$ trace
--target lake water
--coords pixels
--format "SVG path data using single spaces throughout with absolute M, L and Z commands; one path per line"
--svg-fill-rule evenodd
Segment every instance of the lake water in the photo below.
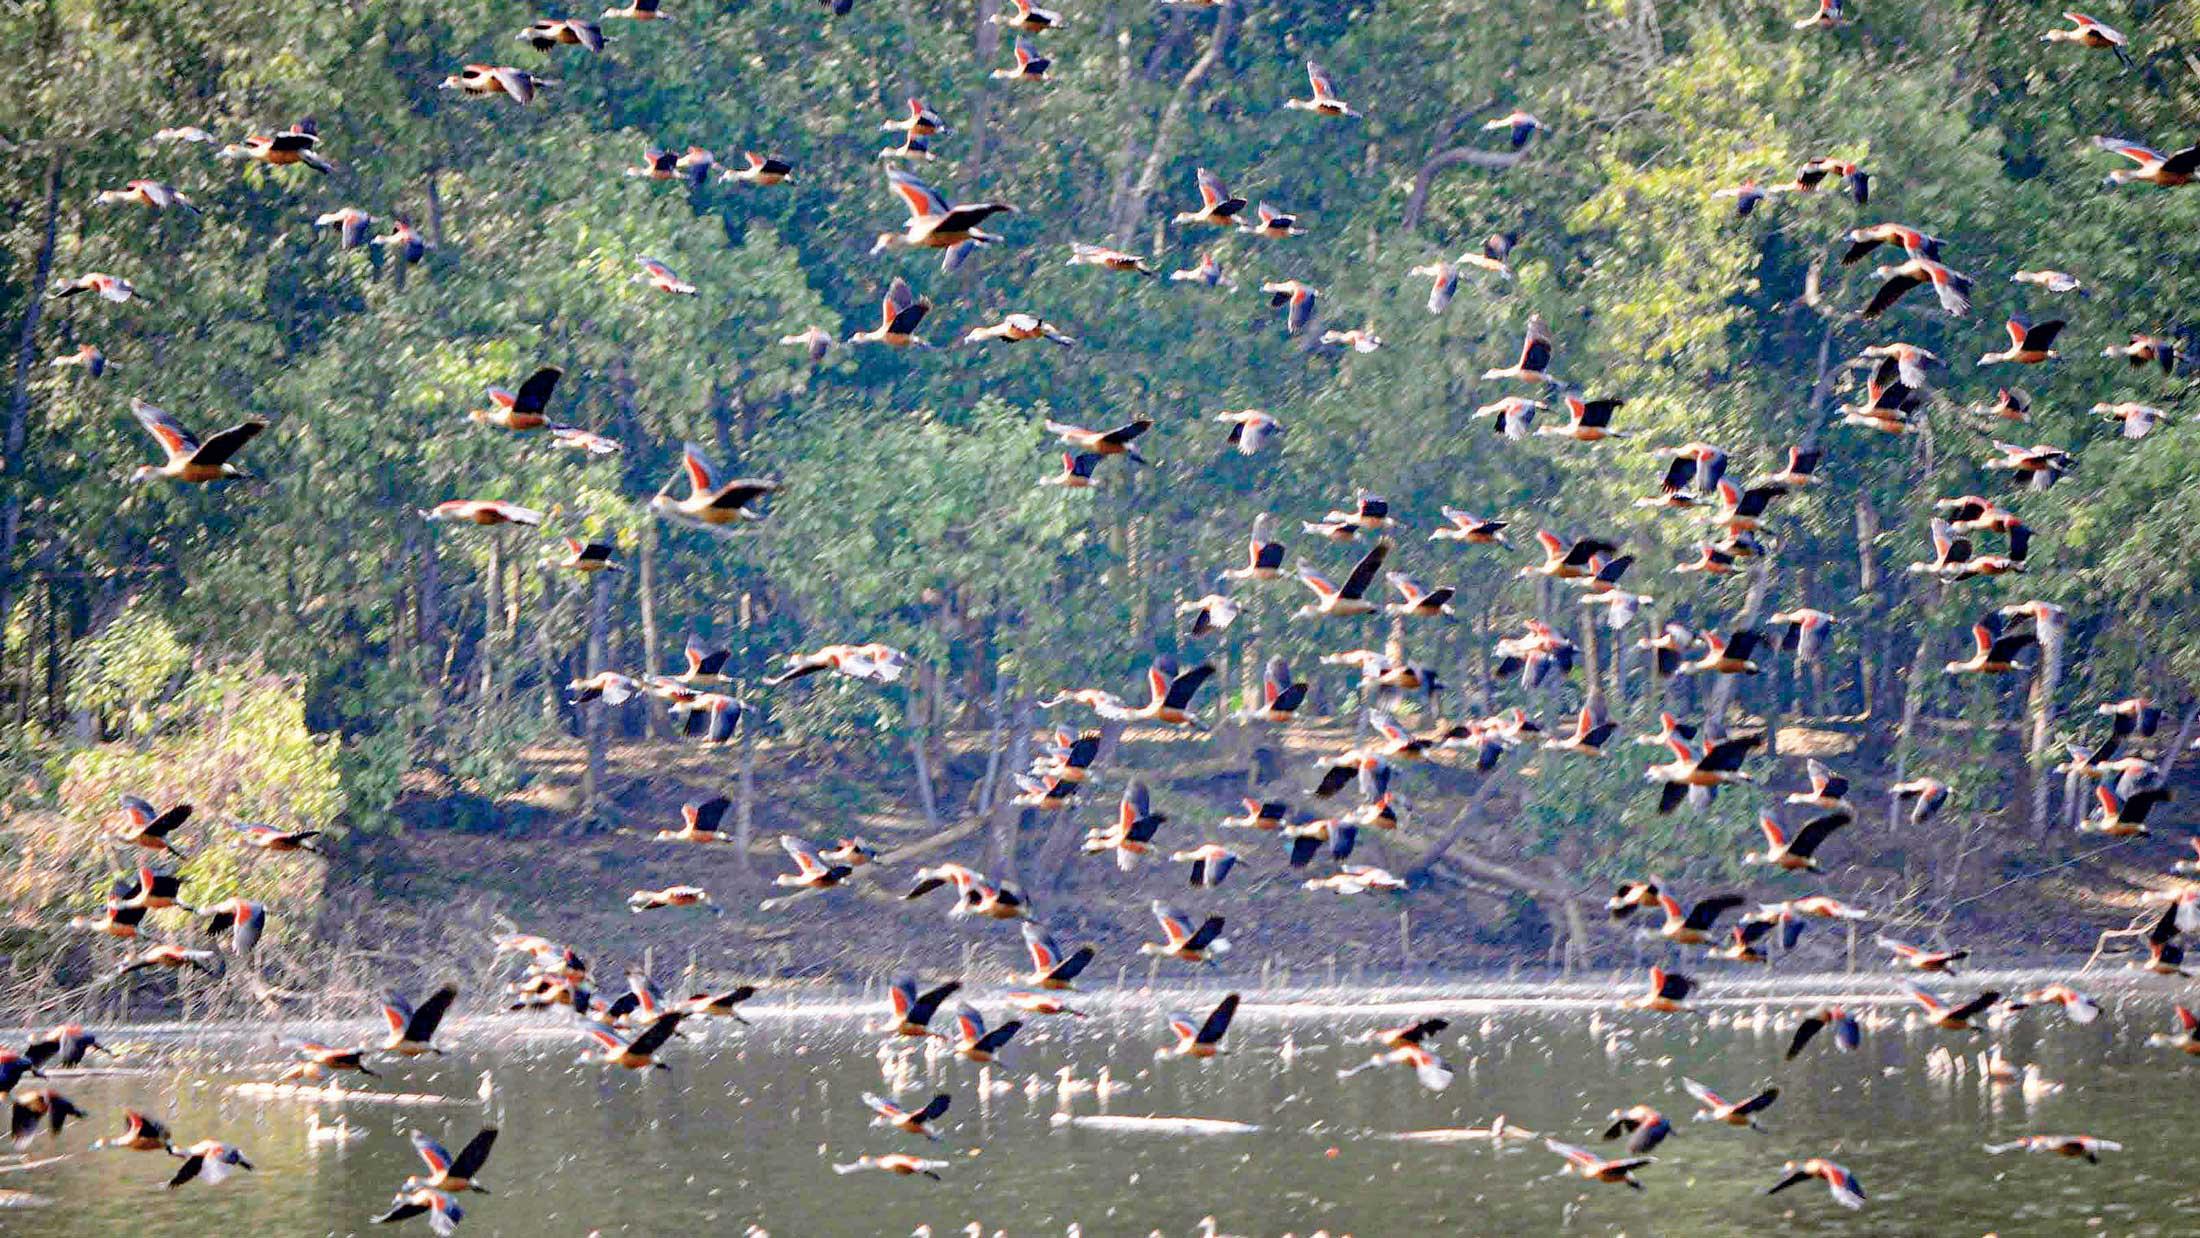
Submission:
M 2200 1092 L 2200 1060 L 2145 1045 L 2185 986 L 2099 989 L 2108 1012 L 2089 1027 L 2034 1009 L 1988 1037 L 1868 1026 L 1861 1052 L 1839 1055 L 1823 1039 L 1794 1064 L 1782 1064 L 1792 1005 L 1714 1002 L 1683 1016 L 1618 1013 L 1610 1000 L 1377 1005 L 1375 998 L 1243 1011 L 1220 1059 L 1156 1061 L 1162 1003 L 1200 1009 L 1213 997 L 1086 999 L 1096 1017 L 1026 1025 L 1020 1075 L 987 1072 L 934 1051 L 881 1048 L 862 1027 L 875 1007 L 756 1003 L 753 1030 L 706 1020 L 666 1053 L 673 1069 L 639 1074 L 574 1064 L 583 1040 L 554 1021 L 453 1021 L 447 1059 L 391 1064 L 375 1088 L 464 1098 L 435 1108 L 344 1105 L 362 1140 L 308 1146 L 306 1103 L 236 1097 L 227 1084 L 271 1075 L 280 1055 L 258 1030 L 214 1042 L 207 1062 L 55 1081 L 94 1117 L 62 1138 L 62 1163 L 0 1177 L 0 1185 L 51 1199 L 51 1206 L 0 1213 L 0 1233 L 38 1238 L 94 1234 L 211 1235 L 427 1234 L 424 1220 L 389 1229 L 365 1224 L 418 1162 L 404 1134 L 417 1125 L 456 1149 L 488 1118 L 503 1130 L 484 1177 L 496 1194 L 468 1196 L 462 1236 L 739 1234 L 752 1223 L 780 1238 L 906 1234 L 926 1223 L 944 1238 L 976 1220 L 986 1235 L 1190 1235 L 1212 1213 L 1226 1235 L 1586 1234 L 2185 1235 L 2200 1232 L 2200 1187 L 2186 1142 Z M 1559 1161 L 1536 1143 L 1410 1143 L 1389 1135 L 1486 1124 L 1493 1116 L 1617 1155 L 1598 1135 L 1608 1111 L 1641 1102 L 1661 1108 L 1680 1128 L 1642 1175 L 1646 1192 L 1551 1176 Z M 157 1154 L 82 1151 L 93 1137 L 114 1133 L 125 1104 L 164 1118 L 180 1143 L 213 1136 L 242 1146 L 259 1168 L 222 1185 L 161 1189 L 175 1162 Z M 1439 1048 L 1458 1073 L 1448 1091 L 1429 1093 L 1398 1067 L 1339 1080 L 1336 1070 L 1366 1058 L 1346 1037 L 1424 1012 L 1453 1018 Z M 1684 1073 L 1734 1097 L 1770 1081 L 1784 1089 L 1758 1132 L 1690 1123 Z M 1992 1043 L 2064 1087 L 2038 1099 L 1934 1066 L 1936 1045 L 1975 1055 Z M 1760 1198 L 1785 1159 L 1822 1154 L 1849 1165 L 1872 1198 L 1864 1212 L 1842 1210 L 1817 1183 Z M 918 1105 L 936 1089 L 953 1094 L 941 1144 L 870 1126 L 860 1093 L 877 1089 Z M 2126 1145 L 2098 1166 L 2046 1156 L 1986 1156 L 1981 1144 L 2037 1132 L 2096 1134 Z M 1189 1116 L 1258 1124 L 1259 1132 L 1221 1135 L 1089 1130 L 1054 1120 L 1066 1113 Z M 942 1181 L 832 1172 L 830 1163 L 898 1150 L 949 1159 Z M 1083 1084 L 1106 1076 L 1114 1091 L 1061 1097 L 1057 1070 Z M 483 1071 L 493 1074 L 493 1099 L 475 1098 Z

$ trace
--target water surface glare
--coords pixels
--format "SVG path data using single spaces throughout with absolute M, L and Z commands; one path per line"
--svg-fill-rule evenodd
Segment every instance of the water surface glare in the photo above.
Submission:
M 665 1054 L 673 1069 L 637 1074 L 574 1062 L 585 1043 L 558 1020 L 453 1020 L 446 1059 L 387 1063 L 367 1088 L 458 1097 L 441 1106 L 319 1105 L 366 1132 L 354 1142 L 308 1144 L 306 1102 L 237 1097 L 228 1084 L 271 1077 L 281 1055 L 256 1031 L 206 1046 L 207 1062 L 137 1074 L 57 1075 L 53 1083 L 94 1115 L 62 1137 L 68 1160 L 0 1178 L 53 1204 L 0 1214 L 8 1236 L 428 1234 L 425 1221 L 370 1227 L 399 1180 L 422 1169 L 405 1132 L 419 1126 L 455 1150 L 488 1118 L 503 1131 L 459 1233 L 477 1238 L 738 1233 L 752 1223 L 780 1238 L 958 1232 L 975 1220 L 989 1236 L 1193 1234 L 1210 1213 L 1226 1235 L 1626 1234 L 2181 1235 L 2200 1232 L 2200 1191 L 2182 1135 L 2200 1089 L 2200 1060 L 2144 1045 L 2147 1033 L 2167 1029 L 2172 989 L 2103 993 L 2104 1017 L 2080 1027 L 2053 1010 L 2031 1010 L 1990 1036 L 1904 1029 L 1897 1006 L 1846 1056 L 1823 1042 L 1783 1065 L 1795 1005 L 1709 1005 L 1694 1015 L 1630 1014 L 1599 1006 L 1503 1003 L 1246 1007 L 1215 1061 L 1154 1060 L 1165 1035 L 1156 1004 L 1091 1002 L 1094 1018 L 1027 1024 L 1017 1073 L 981 1069 L 905 1041 L 882 1053 L 867 1006 L 759 1007 L 754 1029 L 703 1020 Z M 1660 1108 L 1679 1128 L 1642 1175 L 1646 1192 L 1551 1176 L 1560 1162 L 1536 1143 L 1396 1141 L 1396 1133 L 1486 1126 L 1494 1116 L 1616 1156 L 1620 1146 L 1597 1139 L 1609 1111 L 1639 1103 Z M 157 1154 L 83 1151 L 92 1138 L 117 1132 L 126 1104 L 166 1120 L 180 1143 L 215 1137 L 241 1146 L 259 1168 L 222 1185 L 161 1189 L 176 1162 Z M 1453 1018 L 1438 1048 L 1458 1073 L 1448 1091 L 1429 1092 L 1400 1067 L 1336 1077 L 1369 1052 L 1346 1039 L 1429 1012 Z M 1758 1132 L 1692 1123 L 1683 1074 L 1735 1098 L 1771 1081 L 1783 1089 Z M 1817 1183 L 1763 1199 L 1783 1160 L 1825 1154 L 1853 1169 L 1872 1199 L 1862 1213 L 1840 1209 Z M 940 1143 L 868 1126 L 867 1089 L 917 1107 L 937 1089 L 954 1096 Z M 2029 1133 L 2086 1133 L 2123 1142 L 2101 1165 L 2036 1155 L 1987 1156 L 1980 1145 Z M 1259 1126 L 1243 1133 L 1092 1129 L 1054 1120 L 1062 1114 L 1215 1118 Z M 948 1159 L 942 1181 L 832 1172 L 832 1162 L 897 1151 Z M 1975 1057 L 1993 1044 L 2063 1087 L 2035 1097 L 1984 1080 Z M 1960 1073 L 1933 1062 L 1942 1045 L 1967 1059 Z M 1214 993 L 1169 1002 L 1203 1012 Z M 495 1085 L 486 1105 L 475 1094 L 485 1070 Z

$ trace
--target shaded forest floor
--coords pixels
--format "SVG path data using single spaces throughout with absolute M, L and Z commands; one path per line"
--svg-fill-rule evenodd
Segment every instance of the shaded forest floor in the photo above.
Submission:
M 583 750 L 578 742 L 530 749 L 520 790 L 491 802 L 422 776 L 406 792 L 401 834 L 349 839 L 328 888 L 330 937 L 381 952 L 421 942 L 425 957 L 474 961 L 502 922 L 575 945 L 612 985 L 620 968 L 647 960 L 670 987 L 686 968 L 708 977 L 845 983 L 908 969 L 1001 981 L 1026 964 L 1016 931 L 998 922 L 949 919 L 946 893 L 904 902 L 915 867 L 950 859 L 1020 880 L 1045 923 L 1067 944 L 1094 943 L 1101 955 L 1089 978 L 1099 985 L 1149 977 L 1136 943 L 1155 935 L 1147 904 L 1164 897 L 1193 914 L 1224 913 L 1235 948 L 1219 974 L 1270 983 L 1349 983 L 1417 974 L 1558 974 L 1568 893 L 1585 930 L 1576 965 L 1622 968 L 1666 957 L 1602 915 L 1605 881 L 1580 875 L 1595 857 L 1535 854 L 1516 825 L 1516 782 L 1481 796 L 1473 773 L 1432 765 L 1400 780 L 1405 824 L 1394 834 L 1366 831 L 1354 860 L 1405 873 L 1466 813 L 1462 838 L 1408 895 L 1344 897 L 1299 887 L 1308 872 L 1288 869 L 1276 836 L 1214 827 L 1237 808 L 1254 755 L 1241 735 L 1194 742 L 1136 730 L 1068 813 L 979 818 L 973 810 L 987 764 L 986 735 L 957 736 L 940 746 L 937 825 L 928 825 L 907 778 L 821 748 L 756 750 L 750 847 L 662 844 L 647 835 L 675 823 L 682 801 L 737 794 L 739 754 L 643 740 L 611 746 L 598 822 L 580 819 Z M 1774 879 L 1742 869 L 1662 874 L 1691 895 L 1732 887 L 1767 900 L 1823 891 L 1887 914 L 1905 939 L 1959 942 L 1995 966 L 2087 954 L 2100 931 L 2131 924 L 2143 890 L 2169 887 L 2182 830 L 2059 866 L 2101 845 L 2065 832 L 2038 845 L 2020 830 L 1940 819 L 1919 830 L 1887 827 L 1881 787 L 1856 788 L 1864 819 L 1829 845 L 1830 876 Z M 1184 866 L 1151 858 L 1127 875 L 1104 858 L 1075 856 L 1074 838 L 1111 817 L 1122 786 L 1135 773 L 1172 818 L 1157 840 L 1164 852 L 1219 839 L 1247 857 L 1220 891 L 1189 889 Z M 792 870 L 776 840 L 787 832 L 822 843 L 859 834 L 887 857 L 847 889 L 762 912 L 775 874 Z M 1256 758 L 1286 772 L 1263 789 L 1308 811 L 1345 811 L 1296 794 L 1307 759 L 1350 744 L 1348 731 L 1295 728 L 1285 747 Z M 1867 925 L 1852 943 L 1841 929 L 1812 931 L 1784 967 L 1834 971 L 1885 966 Z M 1839 730 L 1783 730 L 1780 793 L 1798 779 L 1805 752 L 1837 757 L 1852 741 Z M 724 911 L 627 912 L 629 892 L 679 883 L 707 888 Z M 1734 855 L 1758 842 L 1747 811 L 1721 803 L 1712 828 L 1734 830 Z M 1539 753 L 1527 753 L 1513 778 L 1536 776 Z M 1532 879 L 1534 893 L 1508 884 L 1507 875 Z M 1634 752 L 1619 748 L 1607 759 L 1634 763 Z

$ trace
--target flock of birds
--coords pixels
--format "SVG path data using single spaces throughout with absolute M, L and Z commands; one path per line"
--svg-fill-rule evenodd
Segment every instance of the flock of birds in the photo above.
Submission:
M 1328 865 L 1303 885 L 1348 896 L 1407 888 L 1403 877 L 1351 859 L 1361 832 L 1398 829 L 1393 773 L 1453 753 L 1486 773 L 1523 746 L 1563 759 L 1603 760 L 1618 730 L 1593 695 L 1567 723 L 1547 731 L 1521 706 L 1418 734 L 1396 716 L 1410 697 L 1445 685 L 1394 636 L 1383 650 L 1344 650 L 1321 660 L 1357 672 L 1371 704 L 1361 740 L 1319 760 L 1311 795 L 1328 802 L 1356 788 L 1359 805 L 1313 818 L 1280 799 L 1253 799 L 1221 826 L 1275 836 L 1291 869 Z M 953 917 L 1019 923 L 1030 970 L 998 1000 L 1013 1016 L 994 1024 L 968 1003 L 954 1008 L 952 1034 L 932 1026 L 961 983 L 895 982 L 882 1032 L 892 1041 L 943 1040 L 970 1063 L 997 1064 L 1030 1020 L 1082 1016 L 1065 995 L 1096 957 L 1093 945 L 1064 950 L 1015 886 L 957 862 L 920 868 L 906 898 L 951 889 Z M 1360 551 L 1341 581 L 1288 559 L 1269 515 L 1256 518 L 1244 561 L 1219 572 L 1220 590 L 1182 605 L 1195 640 L 1229 628 L 1246 603 L 1228 591 L 1295 579 L 1310 595 L 1292 617 L 1317 622 L 1381 614 L 1401 623 L 1449 617 L 1453 591 L 1387 567 L 1400 521 L 1382 497 L 1363 491 L 1300 530 Z M 126 797 L 114 843 L 151 857 L 111 887 L 102 912 L 73 926 L 138 946 L 114 974 L 219 970 L 256 949 L 268 909 L 246 898 L 191 908 L 174 873 L 158 868 L 193 809 Z M 567 1012 L 606 1068 L 658 1070 L 686 1020 L 734 1018 L 753 985 L 669 1000 L 643 972 L 607 1002 L 574 948 L 514 931 L 495 945 L 528 961 L 511 1006 Z M 1720 576 L 1746 572 L 1776 506 L 1816 485 L 1827 454 L 1814 433 L 1773 474 L 1739 483 L 1726 447 L 1701 441 L 1655 451 L 1663 471 L 1635 506 L 1709 517 L 1703 541 L 1672 573 Z M 1608 903 L 1612 917 L 1662 916 L 1644 937 L 1730 963 L 1766 964 L 1771 941 L 1787 951 L 1812 921 L 1866 921 L 1874 914 L 1825 894 L 1760 903 L 1729 891 L 1684 901 L 1654 877 L 1624 883 Z M 1554 438 L 1582 446 L 1619 438 L 1620 398 L 1592 398 L 1553 372 L 1560 345 L 1544 319 L 1532 317 L 1516 358 L 1482 377 L 1516 389 L 1472 411 L 1504 439 Z M 2090 835 L 2135 838 L 2170 792 L 2145 742 L 2157 736 L 2162 710 L 2140 697 L 2099 706 L 2107 732 L 2061 768 L 2092 783 L 2098 807 L 2079 828 Z M 1808 664 L 1823 658 L 1839 619 L 1799 605 L 1754 628 L 1700 633 L 1670 621 L 1634 642 L 1654 676 L 1749 677 L 1782 653 Z M 576 703 L 656 699 L 703 744 L 729 743 L 747 705 L 728 691 L 732 653 L 691 638 L 677 674 L 600 672 L 568 685 Z M 1669 713 L 1640 742 L 1665 754 L 1645 768 L 1660 814 L 1707 806 L 1720 788 L 1746 783 L 1761 733 L 1724 734 L 1718 715 L 1690 725 Z M 1907 569 L 1947 584 L 2024 572 L 2033 531 L 2001 498 L 1967 494 L 1936 501 L 1930 555 Z M 1870 322 L 1921 287 L 1951 316 L 1968 312 L 1975 281 L 1946 263 L 1948 244 L 1920 228 L 1886 222 L 1846 229 L 1843 265 L 1894 250 L 1860 316 Z M 459 991 L 447 984 L 417 1003 L 389 994 L 386 1038 L 358 1046 L 299 1041 L 279 1084 L 318 1083 L 441 1052 L 434 1040 Z M 1520 577 L 1567 584 L 1617 633 L 1655 600 L 1625 585 L 1633 560 L 1614 538 L 1540 531 Z M 1005 239 L 982 226 L 1016 209 L 1005 202 L 956 203 L 892 162 L 885 179 L 909 215 L 872 247 L 940 250 L 946 272 Z M 1081 850 L 1129 869 L 1148 856 L 1187 866 L 1191 889 L 1211 896 L 1244 857 L 1219 840 L 1166 847 L 1147 785 L 1131 779 L 1111 820 L 1087 833 Z M 1806 788 L 1784 798 L 1812 815 L 1798 826 L 1768 812 L 1750 862 L 1793 873 L 1821 872 L 1820 854 L 1857 815 L 1846 777 L 1813 758 Z M 0 1055 L 18 1147 L 85 1114 L 56 1088 L 23 1084 L 104 1048 L 73 1023 Z M 677 474 L 647 504 L 664 520 L 721 533 L 762 518 L 776 480 L 727 477 L 692 443 Z M 130 408 L 163 453 L 133 477 L 199 485 L 248 475 L 236 459 L 268 424 L 251 419 L 201 439 L 165 409 L 134 399 Z M 1104 723 L 1204 729 L 1194 705 L 1216 668 L 1159 658 L 1140 702 L 1099 686 L 1061 691 L 1044 705 L 1088 710 Z M 1865 401 L 1840 413 L 1839 425 L 1894 435 L 1920 429 L 1933 352 L 1894 340 L 1864 348 Z M 425 1134 L 412 1135 L 427 1172 L 405 1179 L 379 1223 L 425 1216 L 438 1234 L 452 1233 L 495 1143 L 491 1127 L 453 1156 Z M 550 415 L 562 370 L 546 365 L 469 415 L 478 425 L 602 457 L 621 443 Z M 2067 617 L 2049 602 L 2025 602 L 1984 612 L 1949 675 L 2020 675 L 2028 648 L 2061 635 Z M 1020 783 L 1014 803 L 1047 813 L 1071 808 L 1111 747 L 1105 730 L 1061 727 Z M 1673 1123 L 1640 1103 L 1614 1112 L 1605 1137 L 1627 1141 L 1616 1158 L 1553 1138 L 1544 1142 L 1580 1178 L 1635 1187 Z M 1918 1021 L 1953 1032 L 1978 1031 L 1990 1014 L 2051 1005 L 2081 1024 L 2098 1016 L 2095 1000 L 2065 984 L 2018 995 L 1988 990 L 1955 1000 L 1913 985 Z M 121 1134 L 92 1145 L 178 1157 L 169 1186 L 220 1181 L 253 1165 L 240 1148 L 211 1138 L 179 1146 L 159 1120 L 131 1109 Z M 1534 619 L 1496 643 L 1495 677 L 1534 692 L 1565 684 L 1582 652 L 1557 624 Z M 1292 213 L 1236 196 L 1204 167 L 1178 226 L 1276 240 L 1307 232 Z M 626 176 L 699 185 L 712 176 L 764 190 L 794 181 L 791 161 L 759 152 L 723 169 L 707 149 L 651 149 Z M 1842 195 L 1871 202 L 1870 171 L 1833 156 L 1810 159 L 1788 180 L 1718 190 L 1744 218 L 1789 198 Z M 767 908 L 845 888 L 878 856 L 858 837 L 823 846 L 783 836 L 792 865 Z M 1068 449 L 1047 485 L 1092 488 L 1109 456 L 1143 464 L 1138 445 L 1152 421 L 1107 427 L 1046 423 Z M 885 643 L 837 644 L 788 656 L 766 688 L 825 673 L 882 686 L 901 679 L 911 659 Z M 1374 1055 L 1340 1075 L 1395 1065 L 1436 1091 L 1453 1081 L 1437 1050 L 1442 1018 L 1371 1032 Z M 1223 914 L 1192 915 L 1155 900 L 1158 935 L 1140 953 L 1198 966 L 1229 951 Z M 1428 312 L 1443 314 L 1469 271 L 1507 280 L 1519 234 L 1503 231 L 1458 258 L 1412 269 L 1431 283 Z M 1159 1057 L 1205 1060 L 1222 1053 L 1241 995 L 1231 992 L 1206 1012 L 1170 1014 Z M 221 145 L 218 158 L 331 172 L 315 124 Z M 2096 145 L 2129 161 L 2108 183 L 2180 187 L 2200 175 L 2200 146 L 2168 154 L 2105 136 Z M 1043 83 L 1052 63 L 1031 40 L 1063 26 L 1063 15 L 1018 0 L 993 18 L 1019 35 L 1000 80 Z M 878 324 L 844 343 L 916 348 L 933 305 L 898 277 L 884 291 Z M 2146 971 L 2184 977 L 2178 935 L 2200 929 L 2200 886 L 2167 900 L 2147 935 Z M 402 217 L 381 237 L 370 214 L 347 206 L 316 218 L 346 249 L 374 244 L 416 263 L 430 246 Z M 528 106 L 556 83 L 526 68 L 482 63 L 451 73 L 444 88 Z M 1248 728 L 1291 724 L 1309 691 L 1280 657 L 1266 664 L 1260 696 L 1230 720 Z M 2066 448 L 1996 441 L 1986 466 L 2044 490 L 2076 465 Z M 2051 363 L 2066 321 L 2010 315 L 2008 348 L 1981 356 L 1979 366 Z M 492 498 L 459 498 L 420 513 L 427 521 L 541 527 L 546 513 Z M 1824 1156 L 1784 1164 L 1768 1193 L 1817 1179 L 1850 1209 L 1867 1200 L 1854 1173 Z M 952 1102 L 944 1091 L 915 1109 L 866 1093 L 877 1127 L 931 1141 Z M 910 99 L 885 160 L 927 160 L 948 123 L 920 99 Z M 540 52 L 604 50 L 602 26 L 579 18 L 542 18 L 517 36 Z M 1850 1050 L 1862 1034 L 1854 1011 L 1835 1006 L 1797 1012 L 1788 1059 L 1819 1037 Z M 963 343 L 1076 342 L 1038 313 L 1017 312 L 967 330 Z M 1699 983 L 1676 966 L 1658 965 L 1625 1009 L 1685 1011 Z M 1508 521 L 1447 507 L 1429 541 L 1505 547 Z M 1358 118 L 1331 73 L 1309 62 L 1309 95 L 1284 104 L 1327 124 Z M 1703 1120 L 1748 1127 L 1780 1094 L 1770 1087 L 1734 1102 L 1691 1080 Z M 172 184 L 138 179 L 95 200 L 157 213 L 201 209 Z M 1259 284 L 1294 335 L 1314 323 L 1320 290 L 1293 278 Z M 1880 937 L 1895 965 L 1919 976 L 1947 975 L 1969 952 Z M 2129 56 L 2126 36 L 2075 11 L 2043 41 Z M 318 852 L 317 833 L 241 824 L 232 840 L 271 857 Z M 2170 374 L 2187 363 L 2173 338 L 2137 333 L 2105 354 Z M 720 843 L 726 799 L 688 803 L 665 843 Z M 1259 454 L 1285 430 L 1263 409 L 1222 413 L 1230 446 Z M 218 947 L 142 942 L 148 911 L 181 908 Z M 1991 1147 L 2093 1159 L 2119 1145 L 2090 1135 L 2040 1135 Z M 947 1161 L 885 1150 L 831 1168 L 937 1178 Z M 1117 273 L 1155 274 L 1147 256 L 1076 240 L 1067 262 Z M 567 537 L 554 565 L 583 575 L 619 570 L 616 546 Z M 1889 788 L 1921 825 L 1949 801 L 1949 784 L 1920 776 Z M 93 271 L 57 282 L 53 294 L 129 301 L 136 287 L 124 277 Z M 713 905 L 700 883 L 632 893 L 634 913 Z M 2160 408 L 2124 401 L 2093 409 L 2134 440 L 2168 419 Z M 1215 248 L 1169 279 L 1206 288 L 1234 287 Z M 666 296 L 700 295 L 663 262 L 644 256 L 636 279 Z M 1518 151 L 1547 128 L 1518 111 L 1484 126 Z M 2162 1045 L 2200 1057 L 2200 1021 L 2182 1004 Z M 2011 280 L 2054 296 L 2082 290 L 2074 274 L 2019 270 Z M 814 327 L 782 340 L 820 361 L 843 341 Z M 1322 342 L 1367 353 L 1383 346 L 1373 327 L 1324 333 Z M 2023 424 L 2030 397 L 2004 386 L 1990 415 Z M 638 0 L 603 17 L 643 24 L 668 18 L 654 0 Z M 1828 30 L 1848 21 L 1839 0 L 1825 0 L 1798 28 Z M 90 343 L 56 362 L 104 375 L 106 355 Z M 161 130 L 155 141 L 214 142 L 213 134 L 191 127 Z M 1229 0 L 1164 0 L 1209 9 Z

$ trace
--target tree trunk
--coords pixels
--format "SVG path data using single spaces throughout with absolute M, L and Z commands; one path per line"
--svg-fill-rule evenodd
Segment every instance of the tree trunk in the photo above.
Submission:
M 583 706 L 581 715 L 586 755 L 581 816 L 592 824 L 602 816 L 602 791 L 605 767 L 607 722 L 604 715 L 608 705 Z M 597 573 L 593 582 L 589 605 L 584 677 L 592 676 L 605 669 L 611 580 L 609 573 Z
M 2041 653 L 2038 673 L 2034 679 L 2031 695 L 2032 726 L 2029 747 L 2032 786 L 2031 829 L 2036 840 L 2046 842 L 2053 827 L 2049 749 L 2055 717 L 2055 702 L 2064 671 L 2064 625 L 2058 622 L 2037 625 Z
M 638 558 L 638 598 L 643 637 L 643 677 L 659 673 L 661 648 L 659 626 L 654 602 L 659 538 L 659 524 L 653 517 L 643 528 Z M 662 739 L 667 733 L 667 721 L 655 709 L 644 709 L 646 731 L 652 736 Z
M 44 224 L 24 308 L 4 439 L 0 437 L 0 491 L 6 496 L 0 504 L 0 646 L 4 646 L 5 632 L 23 582 L 15 562 L 20 539 L 27 464 L 26 448 L 30 399 L 29 382 L 37 362 L 37 328 L 43 311 L 54 258 L 62 180 L 63 157 L 57 148 L 49 157 L 46 172 Z

